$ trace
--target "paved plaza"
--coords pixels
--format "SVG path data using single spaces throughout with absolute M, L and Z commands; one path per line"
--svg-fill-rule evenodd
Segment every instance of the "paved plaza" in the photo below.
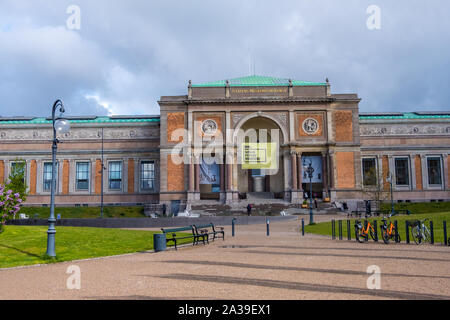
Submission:
M 332 240 L 328 237 L 312 235 L 301 236 L 299 232 L 300 221 L 295 217 L 290 221 L 271 223 L 270 236 L 266 236 L 266 225 L 236 225 L 236 237 L 231 238 L 231 227 L 226 227 L 226 241 L 217 240 L 209 245 L 190 246 L 158 253 L 149 252 L 81 261 L 0 270 L 0 300 L 7 299 L 256 299 L 280 299 L 284 300 L 311 299 L 450 299 L 450 248 L 440 245 L 421 246 L 401 244 L 366 243 Z M 72 265 L 80 266 L 81 273 L 81 289 L 69 291 L 66 284 L 68 277 L 67 268 Z M 367 289 L 368 276 L 367 268 L 372 265 L 379 266 L 381 273 L 381 289 Z M 329 220 L 331 216 L 317 216 L 316 220 Z

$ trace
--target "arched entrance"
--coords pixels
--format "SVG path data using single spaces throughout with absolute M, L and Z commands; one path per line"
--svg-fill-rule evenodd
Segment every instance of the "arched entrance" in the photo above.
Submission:
M 284 198 L 285 186 L 284 163 L 284 158 L 280 148 L 284 140 L 285 135 L 275 121 L 265 116 L 258 115 L 247 119 L 243 119 L 235 134 L 236 150 L 238 159 L 241 159 L 237 166 L 237 185 L 240 198 L 250 198 L 251 196 L 267 198 Z M 261 166 L 254 163 L 245 162 L 245 159 L 248 155 L 248 148 L 252 148 L 253 156 L 256 149 L 262 160 L 265 156 L 270 157 L 271 165 Z M 271 153 L 275 147 L 277 152 Z

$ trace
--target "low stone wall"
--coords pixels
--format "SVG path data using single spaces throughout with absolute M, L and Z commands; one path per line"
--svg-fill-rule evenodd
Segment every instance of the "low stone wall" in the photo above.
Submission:
M 294 219 L 299 218 L 296 216 L 273 216 L 269 217 L 261 216 L 226 216 L 222 217 L 210 217 L 188 218 L 184 217 L 166 218 L 125 218 L 81 219 L 63 219 L 57 220 L 56 226 L 79 227 L 119 228 L 153 228 L 174 227 L 178 227 L 196 224 L 202 224 L 213 223 L 219 226 L 231 225 L 233 217 L 236 219 L 235 224 L 238 225 L 261 224 L 266 223 L 267 217 L 272 222 Z M 35 226 L 44 226 L 48 225 L 48 220 L 44 219 L 23 219 L 21 220 L 14 220 L 8 221 L 8 225 Z

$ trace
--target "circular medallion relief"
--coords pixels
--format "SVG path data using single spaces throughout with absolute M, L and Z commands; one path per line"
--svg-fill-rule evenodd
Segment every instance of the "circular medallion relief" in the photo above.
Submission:
M 319 124 L 317 120 L 313 118 L 308 118 L 303 121 L 302 127 L 305 133 L 310 134 L 314 134 L 318 132 L 319 128 Z
M 214 135 L 217 131 L 218 127 L 216 122 L 214 120 L 210 119 L 203 121 L 201 127 L 203 133 L 207 135 Z

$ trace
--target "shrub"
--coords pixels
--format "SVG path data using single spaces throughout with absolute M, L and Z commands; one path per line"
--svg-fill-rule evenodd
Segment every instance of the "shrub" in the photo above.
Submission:
M 10 184 L 8 183 L 4 185 L 0 185 L 0 233 L 3 232 L 4 226 L 9 219 L 14 218 L 19 211 L 23 201 L 21 198 L 19 193 L 14 193 L 13 189 L 10 188 Z

